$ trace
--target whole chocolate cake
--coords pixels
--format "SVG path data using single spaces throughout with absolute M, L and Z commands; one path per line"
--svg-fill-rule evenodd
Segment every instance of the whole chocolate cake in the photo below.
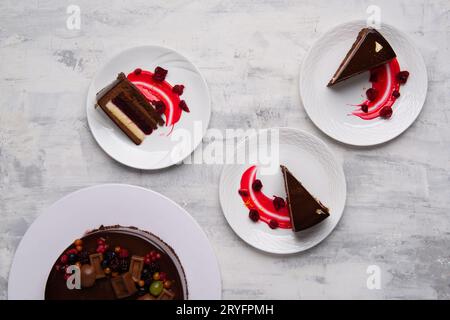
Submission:
M 45 299 L 52 300 L 91 300 L 128 299 L 151 300 L 182 300 L 188 298 L 187 284 L 182 266 L 174 250 L 155 235 L 132 227 L 113 226 L 107 227 L 101 226 L 100 228 L 87 233 L 81 238 L 76 240 L 59 256 L 52 269 L 47 280 L 45 292 Z M 75 276 L 78 271 L 80 287 L 69 286 L 68 283 L 76 284 Z

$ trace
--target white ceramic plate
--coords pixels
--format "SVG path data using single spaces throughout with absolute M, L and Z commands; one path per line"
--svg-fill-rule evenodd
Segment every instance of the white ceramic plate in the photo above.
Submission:
M 383 24 L 379 31 L 390 43 L 397 55 L 401 70 L 407 70 L 411 73 L 408 82 L 400 88 L 401 96 L 393 106 L 394 113 L 389 121 L 379 118 L 371 120 L 364 120 L 349 114 L 356 108 L 348 104 L 358 104 L 365 100 L 365 89 L 370 87 L 368 73 L 364 73 L 339 85 L 332 89 L 325 87 L 354 41 L 359 31 L 366 26 L 365 21 L 355 21 L 340 25 L 327 32 L 315 43 L 306 56 L 302 64 L 300 76 L 300 94 L 305 109 L 311 119 L 319 129 L 331 137 L 341 142 L 353 145 L 364 146 L 379 144 L 395 138 L 408 128 L 415 121 L 423 106 L 427 91 L 427 73 L 424 61 L 419 51 L 406 34 L 389 25 Z
M 346 184 L 343 170 L 341 165 L 324 142 L 312 135 L 300 130 L 289 128 L 276 128 L 267 130 L 279 130 L 279 163 L 287 166 L 292 173 L 301 181 L 310 192 L 324 203 L 330 210 L 330 217 L 315 226 L 295 234 L 291 229 L 271 229 L 263 222 L 254 223 L 248 217 L 248 211 L 238 193 L 241 177 L 244 171 L 255 163 L 226 165 L 221 173 L 219 196 L 224 215 L 232 228 L 243 240 L 254 247 L 267 252 L 279 254 L 286 254 L 304 251 L 316 245 L 326 238 L 333 230 L 342 216 L 346 199 Z M 281 171 L 277 169 L 274 174 L 263 174 L 262 170 L 258 170 L 257 177 L 263 182 L 265 195 L 278 195 L 286 197 Z M 236 152 L 246 149 L 262 135 L 266 135 L 266 130 L 259 131 L 259 133 L 246 138 L 238 144 Z M 259 151 L 249 151 L 248 156 L 252 158 L 252 154 Z
M 108 184 L 86 188 L 70 194 L 55 203 L 36 219 L 24 236 L 17 249 L 9 275 L 8 294 L 8 299 L 43 299 L 47 278 L 54 262 L 62 251 L 75 239 L 79 238 L 87 231 L 103 225 L 111 225 L 134 226 L 142 230 L 148 231 L 158 236 L 175 250 L 185 271 L 190 299 L 221 299 L 221 280 L 218 262 L 211 246 L 205 234 L 192 217 L 181 207 L 169 199 L 155 192 L 136 186 L 116 184 Z
M 102 149 L 114 159 L 125 165 L 139 169 L 158 169 L 168 167 L 181 161 L 193 151 L 201 141 L 208 126 L 211 112 L 209 92 L 205 81 L 197 68 L 185 57 L 170 49 L 157 46 L 141 46 L 126 50 L 113 57 L 98 71 L 89 88 L 86 107 L 89 126 L 94 137 Z M 170 127 L 161 127 L 146 138 L 142 144 L 137 146 L 114 124 L 100 108 L 94 108 L 96 101 L 96 93 L 115 79 L 120 72 L 127 74 L 138 68 L 153 71 L 157 65 L 169 70 L 166 80 L 172 85 L 182 84 L 186 87 L 182 96 L 190 108 L 190 113 L 183 113 L 179 122 L 175 124 L 174 131 L 189 133 L 190 143 L 180 143 L 175 132 L 170 133 Z

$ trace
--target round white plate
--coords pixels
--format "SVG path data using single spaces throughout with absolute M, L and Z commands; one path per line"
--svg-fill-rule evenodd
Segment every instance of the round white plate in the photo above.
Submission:
M 265 194 L 285 197 L 284 183 L 279 164 L 285 165 L 307 189 L 330 209 L 330 217 L 313 227 L 296 233 L 289 229 L 271 229 L 263 222 L 254 223 L 248 217 L 248 211 L 238 193 L 241 177 L 244 171 L 255 163 L 235 164 L 225 166 L 221 174 L 219 195 L 223 212 L 232 229 L 246 242 L 256 248 L 270 253 L 285 254 L 300 252 L 308 249 L 316 245 L 326 238 L 333 230 L 342 216 L 346 199 L 346 185 L 344 173 L 341 165 L 324 142 L 312 135 L 301 130 L 289 128 L 273 128 L 261 131 L 244 139 L 238 145 L 235 152 L 239 153 L 243 150 L 250 150 L 249 146 L 257 141 L 262 136 L 266 136 L 268 130 L 272 132 L 279 129 L 279 163 L 272 163 L 278 168 L 272 173 L 258 170 L 257 176 L 263 183 Z M 256 149 L 247 153 L 249 158 L 260 152 Z M 273 161 L 276 162 L 276 156 Z
M 365 100 L 365 89 L 370 87 L 368 72 L 362 74 L 346 81 L 332 88 L 326 86 L 332 76 L 355 40 L 359 31 L 366 26 L 365 21 L 354 21 L 337 26 L 322 36 L 313 46 L 303 61 L 300 76 L 300 94 L 305 109 L 310 118 L 318 128 L 331 137 L 343 143 L 359 146 L 366 146 L 379 144 L 395 138 L 408 128 L 415 121 L 423 106 L 427 91 L 427 73 L 424 61 L 419 51 L 404 33 L 389 25 L 383 24 L 379 31 L 390 43 L 397 55 L 401 70 L 409 70 L 410 76 L 407 83 L 401 87 L 401 97 L 395 102 L 391 119 L 387 120 L 379 118 L 371 120 L 363 120 L 356 116 L 348 115 L 356 108 L 348 104 L 358 104 Z
M 75 239 L 80 237 L 87 231 L 103 225 L 112 225 L 133 226 L 152 233 L 158 236 L 175 250 L 185 271 L 190 299 L 221 299 L 221 279 L 218 262 L 211 246 L 205 234 L 193 218 L 181 207 L 169 199 L 153 191 L 136 186 L 116 184 L 107 184 L 82 189 L 66 196 L 55 203 L 36 219 L 24 236 L 17 249 L 12 265 L 9 277 L 8 294 L 8 299 L 43 299 L 47 278 L 54 262 L 62 251 Z
M 157 46 L 141 46 L 126 50 L 113 57 L 98 71 L 89 88 L 86 107 L 89 126 L 95 139 L 103 150 L 114 159 L 125 165 L 139 169 L 161 169 L 180 162 L 189 155 L 199 144 L 208 127 L 211 112 L 209 92 L 205 81 L 197 68 L 186 58 L 180 54 L 170 49 Z M 190 109 L 190 113 L 183 113 L 179 122 L 175 124 L 174 131 L 169 135 L 170 128 L 165 126 L 160 127 L 145 139 L 141 145 L 137 146 L 116 126 L 100 108 L 95 108 L 96 100 L 96 93 L 114 80 L 121 71 L 127 74 L 138 68 L 153 71 L 158 65 L 168 70 L 167 80 L 171 85 L 182 84 L 186 87 L 182 96 Z M 185 136 L 191 141 L 184 140 L 180 144 L 180 135 Z

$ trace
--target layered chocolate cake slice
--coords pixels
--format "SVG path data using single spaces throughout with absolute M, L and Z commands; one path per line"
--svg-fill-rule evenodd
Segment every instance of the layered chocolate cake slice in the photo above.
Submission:
M 359 33 L 356 40 L 342 62 L 327 86 L 332 86 L 338 83 L 361 73 L 372 69 L 388 62 L 397 56 L 388 42 L 377 30 L 370 28 L 364 28 Z
M 100 91 L 97 95 L 97 103 L 113 122 L 137 145 L 141 144 L 147 135 L 151 134 L 153 130 L 157 129 L 158 125 L 163 125 L 164 121 L 160 114 L 156 111 L 152 105 L 135 85 L 128 80 L 124 73 L 120 73 L 116 80 Z
M 286 193 L 287 195 L 288 208 L 290 215 L 293 231 L 297 232 L 311 227 L 321 222 L 329 216 L 329 209 L 326 207 L 319 201 L 311 195 L 308 191 L 294 176 L 285 166 L 281 165 L 281 168 L 284 180 Z

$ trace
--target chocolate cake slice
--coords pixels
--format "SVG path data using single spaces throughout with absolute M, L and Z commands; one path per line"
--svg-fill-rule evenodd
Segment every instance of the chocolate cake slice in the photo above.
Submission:
M 342 62 L 327 86 L 332 86 L 340 82 L 350 78 L 356 75 L 369 70 L 386 63 L 396 57 L 396 54 L 388 42 L 377 30 L 370 28 L 364 28 L 359 33 L 356 40 Z
M 134 84 L 127 79 L 124 73 L 119 73 L 117 79 L 97 93 L 97 103 L 113 122 L 137 145 L 141 144 L 147 135 L 151 134 L 153 130 L 157 129 L 158 125 L 163 125 L 164 121 L 159 113 L 158 114 L 152 105 Z
M 322 204 L 310 194 L 306 188 L 301 184 L 285 166 L 280 165 L 283 175 L 287 197 L 288 207 L 291 219 L 293 231 L 297 232 L 311 227 L 321 222 L 329 216 L 329 209 Z

